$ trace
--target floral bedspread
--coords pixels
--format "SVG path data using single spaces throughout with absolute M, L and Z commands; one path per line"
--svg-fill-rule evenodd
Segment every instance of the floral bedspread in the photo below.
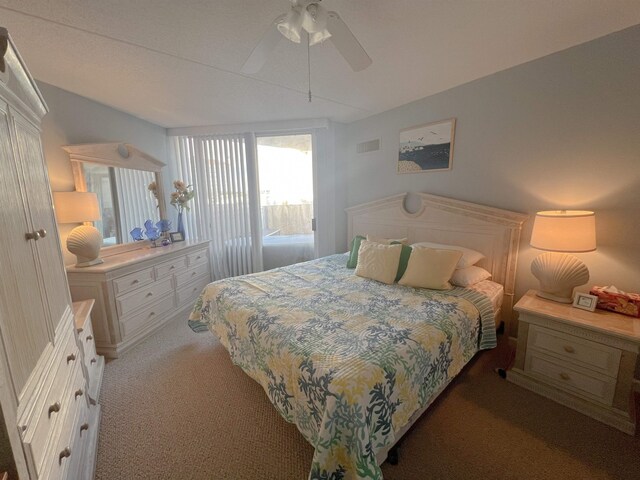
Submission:
M 218 281 L 207 286 L 195 305 L 189 323 L 195 331 L 210 330 L 217 335 L 234 362 L 261 385 L 280 414 L 288 421 L 294 423 L 315 449 L 309 480 L 382 479 L 382 474 L 376 460 L 376 452 L 395 441 L 395 434 L 408 423 L 413 414 L 430 403 L 435 395 L 457 374 L 479 349 L 495 347 L 494 319 L 491 304 L 481 293 L 459 288 L 444 292 L 383 284 L 356 276 L 347 268 L 345 255 L 335 255 L 312 261 L 260 273 Z

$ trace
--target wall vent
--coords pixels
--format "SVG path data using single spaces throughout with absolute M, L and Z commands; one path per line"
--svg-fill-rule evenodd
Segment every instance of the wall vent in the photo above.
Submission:
M 356 150 L 358 154 L 371 152 L 374 151 L 378 151 L 380 148 L 380 139 L 376 139 L 357 144 Z

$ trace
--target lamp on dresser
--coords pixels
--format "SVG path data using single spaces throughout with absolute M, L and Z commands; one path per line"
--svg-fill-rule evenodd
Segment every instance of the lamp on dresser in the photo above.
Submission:
M 90 192 L 54 192 L 53 195 L 57 222 L 61 224 L 66 224 L 90 222 L 101 220 L 97 194 Z M 77 257 L 76 267 L 84 267 L 104 263 L 99 255 L 103 237 L 99 230 L 91 225 L 81 225 L 74 228 L 70 233 L 66 241 L 67 249 Z
M 589 278 L 589 272 L 585 264 L 580 259 L 568 253 L 588 252 L 596 250 L 595 214 L 591 211 L 556 210 L 558 211 L 541 211 L 536 214 L 530 245 L 534 248 L 547 251 L 535 257 L 530 270 L 540 283 L 540 287 L 536 294 L 540 297 L 563 303 L 572 303 L 573 289 L 588 282 Z

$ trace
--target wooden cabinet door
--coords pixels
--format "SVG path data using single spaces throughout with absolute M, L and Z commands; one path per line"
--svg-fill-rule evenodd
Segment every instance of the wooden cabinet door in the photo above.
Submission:
M 54 333 L 63 318 L 71 314 L 71 300 L 60 245 L 47 172 L 42 152 L 39 130 L 24 118 L 14 112 L 13 116 L 17 149 L 19 160 L 24 176 L 24 189 L 27 194 L 27 203 L 29 213 L 34 230 L 41 233 L 41 238 L 35 242 L 39 266 L 39 278 L 45 294 L 45 304 L 48 312 L 45 318 L 50 330 L 51 338 L 54 338 Z
M 16 149 L 11 139 L 7 106 L 0 96 L 0 206 L 0 262 L 2 273 L 0 277 L 0 328 L 10 370 L 15 393 L 19 395 L 51 337 L 45 322 L 46 312 L 42 298 L 42 291 L 36 257 L 36 245 L 34 240 L 26 240 L 25 234 L 33 230 L 24 205 L 24 196 L 31 193 L 22 189 L 21 177 L 15 157 Z

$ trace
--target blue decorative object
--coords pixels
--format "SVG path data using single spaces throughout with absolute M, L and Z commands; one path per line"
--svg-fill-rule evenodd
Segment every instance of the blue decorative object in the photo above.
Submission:
M 156 228 L 151 220 L 147 220 L 144 224 L 145 228 L 145 234 L 148 239 L 153 242 L 153 241 L 157 240 L 160 236 L 160 232 L 158 228 Z
M 156 223 L 156 227 L 163 233 L 169 232 L 171 229 L 171 223 L 170 221 L 165 219 L 161 219 L 160 221 Z
M 180 211 L 178 213 L 178 220 L 177 231 L 182 234 L 182 238 L 186 238 L 182 215 L 184 214 L 182 213 L 184 212 Z
M 140 241 L 144 240 L 143 235 L 143 230 L 139 227 L 137 227 L 132 230 L 131 230 L 130 234 L 132 237 L 134 241 Z

